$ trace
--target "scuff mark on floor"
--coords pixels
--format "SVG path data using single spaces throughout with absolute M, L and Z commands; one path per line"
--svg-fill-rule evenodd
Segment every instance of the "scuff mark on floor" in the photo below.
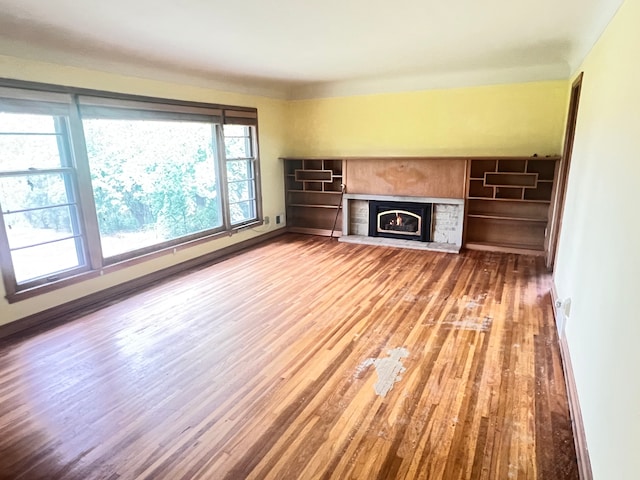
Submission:
M 477 296 L 473 299 L 468 302 L 465 307 L 467 309 L 473 309 L 482 305 L 483 305 L 487 295 L 488 294 L 484 293 Z
M 441 321 L 436 321 L 432 320 L 424 324 L 431 326 L 436 326 L 440 325 L 444 329 L 451 329 L 472 331 L 481 332 L 488 332 L 491 328 L 493 320 L 491 316 L 478 317 L 474 316 L 464 316 L 460 317 L 457 315 L 449 314 L 445 320 Z
M 474 300 L 472 300 L 468 302 L 465 307 L 467 309 L 473 309 L 479 306 L 480 306 L 480 304 Z
M 356 374 L 357 376 L 372 364 L 376 369 L 378 380 L 374 386 L 376 394 L 383 397 L 392 389 L 394 384 L 402 379 L 401 374 L 407 371 L 400 359 L 409 357 L 409 351 L 402 347 L 397 347 L 387 352 L 390 357 L 384 358 L 368 358 L 359 365 Z
M 452 328 L 472 331 L 485 332 L 489 330 L 491 326 L 492 322 L 492 317 L 486 316 L 484 318 L 472 317 L 466 317 L 460 320 L 456 321 L 447 322 L 443 322 L 443 325 L 451 326 Z

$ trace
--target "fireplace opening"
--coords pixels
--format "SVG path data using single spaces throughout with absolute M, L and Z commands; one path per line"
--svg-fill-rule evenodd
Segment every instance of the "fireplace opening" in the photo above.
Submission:
M 405 202 L 377 201 L 369 201 L 369 236 L 379 237 L 383 237 L 427 242 L 431 241 L 431 226 L 432 204 Z

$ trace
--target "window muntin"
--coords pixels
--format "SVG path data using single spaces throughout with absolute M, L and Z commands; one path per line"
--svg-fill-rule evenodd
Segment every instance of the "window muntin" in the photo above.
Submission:
M 67 117 L 56 115 L 30 114 L 3 112 L 0 116 L 0 207 L 2 215 L 5 249 L 4 257 L 9 257 L 12 267 L 10 274 L 17 287 L 28 287 L 54 280 L 73 274 L 86 267 L 86 249 L 78 209 L 75 170 L 70 154 Z
M 214 125 L 210 123 L 121 119 L 83 118 L 83 124 L 95 204 L 102 246 L 103 257 L 107 258 L 182 238 L 196 233 L 218 229 L 223 225 L 222 207 L 216 170 Z

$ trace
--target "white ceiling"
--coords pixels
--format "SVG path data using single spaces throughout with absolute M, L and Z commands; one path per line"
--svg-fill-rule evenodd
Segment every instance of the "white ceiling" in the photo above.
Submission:
M 0 0 L 0 54 L 153 78 L 186 81 L 203 86 L 289 98 L 368 93 L 441 87 L 567 78 L 577 68 L 623 0 L 417 0 L 238 0 Z

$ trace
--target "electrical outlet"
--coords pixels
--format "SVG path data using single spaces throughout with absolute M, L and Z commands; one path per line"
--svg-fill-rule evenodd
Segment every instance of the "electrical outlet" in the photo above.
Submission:
M 281 222 L 281 219 L 280 215 L 276 215 L 275 219 L 275 223 L 278 224 L 282 223 Z
M 269 216 L 265 216 L 264 219 L 263 223 L 266 225 L 269 225 L 270 221 L 270 217 Z

